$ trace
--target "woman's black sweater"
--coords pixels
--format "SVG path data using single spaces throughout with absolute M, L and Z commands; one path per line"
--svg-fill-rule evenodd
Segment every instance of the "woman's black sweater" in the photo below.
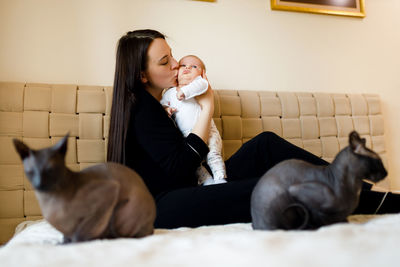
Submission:
M 145 90 L 137 96 L 137 101 L 135 106 L 132 110 L 127 134 L 126 143 L 125 161 L 127 166 L 135 170 L 143 179 L 153 196 L 157 197 L 160 193 L 169 191 L 174 189 L 197 185 L 197 179 L 195 175 L 195 171 L 199 166 L 209 151 L 208 147 L 201 138 L 196 135 L 191 133 L 185 138 L 159 102 L 150 94 Z

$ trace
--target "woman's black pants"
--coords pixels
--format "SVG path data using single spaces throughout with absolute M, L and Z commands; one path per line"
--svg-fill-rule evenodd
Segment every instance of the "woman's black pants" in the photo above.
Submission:
M 228 183 L 215 185 L 184 188 L 171 191 L 156 197 L 157 213 L 155 228 L 197 227 L 204 225 L 215 225 L 231 223 L 251 222 L 250 205 L 251 193 L 259 179 L 264 173 L 276 164 L 286 159 L 300 159 L 318 165 L 327 165 L 328 163 L 320 158 L 290 143 L 272 132 L 263 132 L 247 142 L 233 155 L 225 162 L 228 179 Z M 364 183 L 359 204 L 354 214 L 373 214 L 383 199 L 384 193 L 370 191 L 371 185 Z M 392 213 L 400 211 L 400 195 L 388 193 L 378 213 Z

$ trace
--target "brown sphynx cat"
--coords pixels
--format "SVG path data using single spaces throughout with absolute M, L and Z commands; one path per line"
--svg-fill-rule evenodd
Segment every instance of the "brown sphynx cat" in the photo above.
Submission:
M 14 139 L 14 144 L 23 162 L 26 175 L 34 188 L 44 217 L 47 221 L 64 235 L 64 243 L 84 241 L 103 238 L 134 237 L 144 237 L 153 233 L 153 225 L 156 214 L 155 202 L 141 178 L 136 172 L 122 165 L 114 163 L 98 164 L 75 173 L 65 166 L 65 156 L 67 149 L 68 134 L 52 147 L 39 150 L 33 150 L 19 140 Z

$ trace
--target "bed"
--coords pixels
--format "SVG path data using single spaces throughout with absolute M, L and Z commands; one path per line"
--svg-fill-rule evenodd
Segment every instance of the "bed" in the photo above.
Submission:
M 351 223 L 328 226 L 315 231 L 252 231 L 250 223 L 175 229 L 171 230 L 156 229 L 154 235 L 140 239 L 97 240 L 80 244 L 60 245 L 61 235 L 42 219 L 40 209 L 31 186 L 24 176 L 21 162 L 12 145 L 12 138 L 19 138 L 33 148 L 37 149 L 52 145 L 70 131 L 66 161 L 69 168 L 77 171 L 97 163 L 105 162 L 112 94 L 111 86 L 100 86 L 14 82 L 0 82 L 0 245 L 0 266 L 208 266 L 339 266 L 398 266 L 397 252 L 400 239 L 400 215 L 364 216 L 354 215 L 349 218 Z M 367 141 L 367 146 L 378 152 L 387 166 L 382 113 L 378 94 L 340 94 L 334 93 L 215 90 L 215 107 L 214 120 L 223 140 L 223 154 L 225 159 L 229 158 L 242 144 L 263 131 L 272 131 L 289 141 L 328 161 L 332 160 L 339 151 L 347 145 L 349 132 L 356 129 Z M 373 186 L 375 190 L 386 190 L 387 180 Z
M 350 223 L 344 223 L 323 227 L 315 231 L 253 231 L 250 224 L 232 224 L 220 226 L 206 226 L 195 228 L 181 228 L 170 230 L 156 229 L 154 235 L 139 239 L 132 239 L 98 240 L 76 244 L 61 245 L 62 235 L 44 220 L 34 221 L 26 221 L 18 226 L 17 233 L 0 251 L 0 260 L 1 266 L 55 266 L 59 267 L 70 266 L 139 266 L 143 267 L 152 266 L 197 266 L 201 267 L 208 266 L 305 266 L 309 267 L 318 266 L 364 266 L 399 266 L 400 215 L 365 216 L 356 215 L 349 217 Z

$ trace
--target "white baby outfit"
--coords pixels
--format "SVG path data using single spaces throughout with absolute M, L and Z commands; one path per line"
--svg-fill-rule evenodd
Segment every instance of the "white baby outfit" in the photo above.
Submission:
M 201 107 L 197 102 L 194 97 L 202 94 L 206 92 L 208 88 L 208 82 L 200 76 L 198 76 L 188 85 L 181 87 L 181 89 L 185 96 L 185 100 L 178 100 L 176 87 L 168 89 L 164 94 L 160 103 L 164 106 L 172 107 L 177 109 L 177 111 L 174 115 L 176 124 L 185 137 L 190 134 L 198 118 L 201 111 Z M 222 140 L 213 120 L 211 120 L 211 124 L 208 144 L 210 152 L 207 155 L 207 163 L 213 173 L 212 177 L 205 167 L 201 165 L 196 172 L 198 179 L 198 183 L 205 185 L 221 183 L 225 183 L 226 174 L 225 165 L 221 155 L 222 145 Z

